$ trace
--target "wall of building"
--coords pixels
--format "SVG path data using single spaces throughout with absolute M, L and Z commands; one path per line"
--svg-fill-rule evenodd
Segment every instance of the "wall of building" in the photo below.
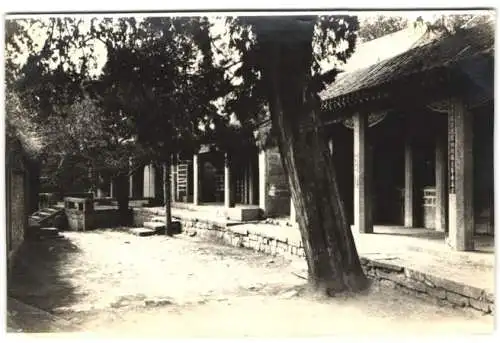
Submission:
M 28 217 L 30 209 L 37 197 L 33 201 L 29 192 L 30 176 L 30 169 L 31 165 L 28 161 L 26 153 L 23 150 L 19 141 L 13 140 L 6 140 L 6 163 L 5 170 L 6 192 L 6 218 L 7 260 L 9 268 L 12 260 L 14 256 L 23 242 L 28 225 Z M 34 188 L 35 192 L 38 189 Z
M 5 199 L 10 203 L 10 216 L 8 226 L 9 237 L 8 244 L 8 250 L 10 254 L 14 254 L 24 240 L 25 229 L 27 228 L 27 216 L 26 199 L 25 174 L 21 172 L 11 171 L 9 177 L 11 186 L 9 199 Z
M 493 156 L 494 150 L 494 113 L 492 105 L 474 111 L 474 152 L 474 203 L 475 229 L 476 233 L 494 235 L 494 160 Z
M 290 216 L 290 194 L 288 180 L 285 174 L 282 163 L 280 154 L 278 148 L 272 148 L 260 153 L 259 158 L 259 195 L 260 199 L 259 204 L 264 213 L 264 216 L 271 217 Z

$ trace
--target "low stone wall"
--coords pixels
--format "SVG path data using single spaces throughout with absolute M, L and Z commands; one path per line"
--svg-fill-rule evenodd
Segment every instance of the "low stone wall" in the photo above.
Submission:
M 120 217 L 119 213 L 117 209 L 95 209 L 93 213 L 89 216 L 92 224 L 92 228 L 106 228 L 118 226 L 120 225 Z
M 397 265 L 378 260 L 371 260 L 361 256 L 361 262 L 367 276 L 377 281 L 383 286 L 400 290 L 405 293 L 421 298 L 431 300 L 441 305 L 448 305 L 460 307 L 469 307 L 482 312 L 494 314 L 494 295 L 478 288 L 448 280 L 414 270 L 410 268 Z
M 462 307 L 468 307 L 486 313 L 494 314 L 494 295 L 477 288 L 426 274 L 401 266 L 378 260 L 374 260 L 361 257 L 361 262 L 367 276 L 377 282 L 382 286 L 397 289 L 407 294 L 432 301 L 441 305 L 448 305 Z M 284 230 L 273 230 L 271 225 L 262 224 L 254 225 L 226 225 L 225 223 L 193 218 L 184 218 L 173 216 L 180 221 L 183 233 L 191 236 L 195 235 L 208 239 L 214 240 L 237 247 L 247 248 L 273 255 L 289 257 L 293 256 L 306 257 L 299 234 L 284 234 Z M 163 214 L 161 210 L 144 208 L 134 208 L 133 213 L 134 225 L 141 226 L 145 221 L 149 221 L 155 216 Z

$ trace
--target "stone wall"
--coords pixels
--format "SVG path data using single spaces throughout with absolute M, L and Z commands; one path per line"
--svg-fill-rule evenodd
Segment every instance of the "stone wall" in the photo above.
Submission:
M 397 289 L 407 294 L 420 298 L 432 301 L 440 305 L 449 305 L 455 307 L 469 307 L 482 312 L 494 314 L 494 295 L 477 288 L 427 274 L 405 267 L 400 266 L 378 260 L 372 260 L 361 257 L 361 262 L 367 276 L 383 285 L 381 286 Z
M 90 216 L 91 223 L 93 228 L 106 228 L 115 227 L 120 225 L 120 218 L 119 213 L 117 209 L 95 209 Z
M 25 229 L 27 226 L 26 195 L 25 179 L 23 173 L 12 172 L 10 175 L 10 199 L 6 200 L 10 202 L 10 226 L 8 230 L 8 258 L 9 260 L 16 252 L 24 239 Z
M 115 227 L 120 225 L 120 218 L 119 213 L 117 209 L 97 209 L 90 212 L 85 212 L 75 209 L 65 209 L 65 213 L 67 218 L 68 229 L 74 231 L 83 231 L 101 228 L 106 228 Z
M 397 289 L 407 294 L 435 302 L 440 305 L 446 305 L 471 308 L 486 313 L 494 314 L 494 295 L 477 288 L 426 274 L 404 267 L 392 264 L 389 262 L 361 257 L 361 262 L 366 275 L 382 286 Z M 264 224 L 252 225 L 227 225 L 221 222 L 181 217 L 172 216 L 181 223 L 182 233 L 192 236 L 196 235 L 204 238 L 218 241 L 233 246 L 251 249 L 275 256 L 278 255 L 286 257 L 296 256 L 304 258 L 305 254 L 298 230 L 291 227 L 283 227 L 279 230 L 277 225 Z M 142 226 L 145 221 L 149 221 L 155 216 L 163 214 L 161 210 L 144 208 L 133 208 L 133 214 L 134 226 Z

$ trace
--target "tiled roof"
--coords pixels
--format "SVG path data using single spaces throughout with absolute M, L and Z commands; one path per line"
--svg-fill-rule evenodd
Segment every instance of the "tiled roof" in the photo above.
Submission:
M 376 64 L 383 60 L 396 56 L 408 50 L 426 34 L 427 30 L 427 26 L 423 24 L 418 24 L 416 25 L 412 25 L 402 30 L 356 45 L 355 51 L 352 56 L 348 59 L 344 65 L 337 67 L 347 73 Z
M 324 109 L 328 109 L 330 105 L 348 94 L 363 90 L 375 89 L 379 86 L 403 79 L 408 76 L 416 74 L 439 67 L 459 66 L 463 63 L 462 69 L 471 64 L 471 60 L 483 55 L 494 56 L 494 27 L 490 24 L 485 24 L 461 30 L 454 35 L 433 39 L 429 42 L 429 37 L 422 37 L 413 48 L 394 57 L 386 59 L 376 64 L 347 73 L 340 74 L 335 81 L 320 93 Z

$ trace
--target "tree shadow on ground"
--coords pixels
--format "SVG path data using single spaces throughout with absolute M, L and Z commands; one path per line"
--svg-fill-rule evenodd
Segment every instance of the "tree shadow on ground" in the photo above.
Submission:
M 77 294 L 75 294 L 75 287 L 65 278 L 64 267 L 65 262 L 72 258 L 72 255 L 79 252 L 78 247 L 65 237 L 61 237 L 57 239 L 27 240 L 22 244 L 14 258 L 11 272 L 7 279 L 7 288 L 8 296 L 26 304 L 50 313 L 55 309 L 59 307 L 68 306 L 76 302 L 77 298 Z M 38 327 L 37 331 L 50 331 L 50 327 L 42 328 Z

